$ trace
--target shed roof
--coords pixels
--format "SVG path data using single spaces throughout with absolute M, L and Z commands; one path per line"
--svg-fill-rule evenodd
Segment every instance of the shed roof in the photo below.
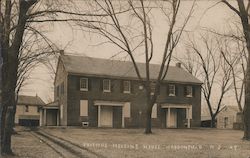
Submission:
M 41 106 L 45 105 L 45 104 L 42 99 L 38 96 L 30 96 L 20 95 L 18 96 L 18 100 L 17 104 L 20 105 L 32 105 Z
M 88 57 L 84 56 L 62 55 L 61 54 L 61 59 L 65 68 L 67 72 L 72 73 L 89 75 L 107 77 L 115 77 L 128 78 L 137 79 L 137 75 L 134 69 L 133 63 L 130 61 L 124 61 L 105 59 Z M 202 84 L 202 82 L 192 75 L 183 69 L 175 66 L 170 66 L 168 70 L 168 72 L 165 78 L 166 81 L 180 82 L 189 83 Z M 150 64 L 150 75 L 151 79 L 157 79 L 157 77 L 160 67 L 160 65 L 156 64 Z M 145 67 L 145 63 L 138 63 L 138 67 L 141 74 L 142 78 L 146 77 Z

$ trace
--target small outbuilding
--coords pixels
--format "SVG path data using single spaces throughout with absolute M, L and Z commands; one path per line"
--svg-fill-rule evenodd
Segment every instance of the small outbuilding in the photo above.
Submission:
M 220 111 L 217 116 L 217 128 L 222 129 L 233 129 L 233 125 L 236 121 L 236 117 L 238 112 L 239 112 L 239 110 L 237 106 L 227 106 L 223 107 Z
M 42 99 L 38 96 L 31 96 L 19 95 L 18 98 L 18 100 L 16 108 L 15 120 L 15 124 L 23 126 L 39 126 L 40 118 L 40 110 L 45 104 Z

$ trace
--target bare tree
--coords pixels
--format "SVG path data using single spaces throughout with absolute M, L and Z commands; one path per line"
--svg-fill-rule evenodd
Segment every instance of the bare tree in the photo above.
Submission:
M 188 53 L 185 54 L 188 56 L 183 59 L 177 59 L 183 63 L 185 69 L 194 75 L 202 81 L 203 81 L 202 89 L 202 93 L 209 111 L 211 118 L 211 127 L 215 127 L 216 117 L 220 110 L 222 106 L 222 102 L 225 95 L 231 88 L 232 83 L 231 82 L 232 70 L 225 60 L 223 60 L 223 56 L 220 54 L 221 48 L 220 49 L 221 43 L 218 37 L 212 37 L 208 35 L 201 35 L 196 38 L 200 39 L 198 45 L 194 40 L 190 40 L 190 41 L 187 45 L 187 49 Z
M 78 23 L 81 26 L 87 27 L 92 32 L 100 35 L 106 38 L 108 43 L 114 44 L 116 46 L 129 57 L 133 64 L 136 73 L 139 80 L 144 87 L 145 96 L 145 105 L 146 109 L 145 122 L 146 127 L 144 132 L 148 134 L 152 133 L 151 128 L 151 118 L 152 108 L 157 99 L 160 86 L 163 80 L 165 79 L 172 56 L 174 50 L 179 41 L 183 31 L 190 17 L 193 10 L 194 2 L 190 9 L 190 11 L 179 26 L 176 25 L 181 1 L 179 0 L 162 1 L 160 5 L 154 2 L 141 0 L 137 1 L 128 0 L 126 1 L 117 1 L 107 0 L 101 1 L 95 0 L 93 5 L 92 0 L 89 5 L 98 7 L 100 12 L 109 15 L 105 17 L 95 17 L 87 24 Z M 160 9 L 167 19 L 168 26 L 166 26 L 167 36 L 165 43 L 165 47 L 162 51 L 162 59 L 156 80 L 152 80 L 152 76 L 150 76 L 150 64 L 154 55 L 155 55 L 154 48 L 152 20 L 153 18 L 153 11 L 155 8 Z M 139 54 L 144 56 L 145 60 L 144 70 L 138 69 L 138 64 L 137 57 Z M 124 10 L 131 10 L 124 15 L 120 15 L 114 14 L 118 11 L 121 11 Z M 130 18 L 128 20 L 124 20 L 125 16 Z
M 244 102 L 241 101 L 243 101 L 244 93 L 244 87 L 245 81 L 244 83 L 246 66 L 247 57 L 244 44 L 244 41 L 238 40 L 231 40 L 226 38 L 224 41 L 225 45 L 220 45 L 222 46 L 221 51 L 222 56 L 225 61 L 229 66 L 232 72 L 233 88 L 235 98 L 240 112 L 243 112 Z M 232 46 L 236 48 L 234 50 L 232 47 Z
M 250 56 L 250 28 L 249 17 L 250 1 L 238 0 L 236 0 L 238 8 L 229 3 L 231 2 L 224 0 L 220 1 L 225 4 L 227 6 L 235 13 L 238 15 L 241 21 L 242 28 L 244 35 L 245 43 L 248 55 L 247 62 L 247 64 L 245 76 L 245 105 L 243 110 L 244 124 L 244 134 L 243 139 L 250 140 L 250 97 Z

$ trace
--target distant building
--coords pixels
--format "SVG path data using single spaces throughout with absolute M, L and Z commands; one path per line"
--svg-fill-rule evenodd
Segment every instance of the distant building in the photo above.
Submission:
M 59 112 L 58 101 L 54 101 L 56 102 L 52 102 L 47 104 L 40 110 L 41 116 L 40 126 L 58 126 L 59 124 L 59 116 L 60 116 Z
M 15 124 L 17 124 L 23 126 L 39 126 L 40 116 L 40 111 L 41 107 L 45 105 L 45 104 L 41 98 L 37 96 L 29 96 L 19 95 L 18 97 L 17 108 L 16 106 Z
M 224 107 L 223 107 L 217 115 L 217 128 L 222 129 L 233 129 L 233 125 L 236 121 L 236 117 L 238 112 L 239 112 L 239 110 L 237 106 L 226 106 Z
M 93 127 L 110 127 L 117 128 L 144 127 L 146 110 L 145 103 L 145 94 L 144 88 L 137 78 L 132 62 L 102 59 L 79 56 L 61 55 L 58 62 L 56 75 L 54 83 L 54 95 L 55 101 L 53 106 L 55 115 L 53 121 L 55 124 L 56 117 L 58 125 L 69 126 L 77 126 L 81 125 Z M 182 128 L 199 127 L 201 119 L 201 82 L 189 73 L 182 69 L 180 63 L 175 66 L 170 66 L 166 78 L 161 85 L 158 98 L 152 110 L 152 126 L 163 128 Z M 160 65 L 150 64 L 150 75 L 152 79 L 152 89 L 158 73 Z M 145 64 L 139 63 L 137 64 L 143 78 L 145 76 Z M 44 119 L 47 118 L 48 110 L 44 109 L 42 115 Z M 50 106 L 44 106 L 45 109 Z M 57 107 L 58 112 L 55 111 Z M 45 119 L 44 122 L 49 121 Z

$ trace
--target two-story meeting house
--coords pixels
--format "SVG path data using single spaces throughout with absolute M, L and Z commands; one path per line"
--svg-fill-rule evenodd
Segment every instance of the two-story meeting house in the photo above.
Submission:
M 92 127 L 110 127 L 117 128 L 144 127 L 146 110 L 145 101 L 145 95 L 144 88 L 137 78 L 132 62 L 87 57 L 81 56 L 61 55 L 58 61 L 56 75 L 54 83 L 55 91 L 55 101 L 52 105 L 57 105 L 58 112 L 56 113 L 57 125 L 68 126 L 77 126 L 82 125 Z M 200 126 L 201 114 L 201 82 L 196 78 L 182 68 L 179 63 L 175 66 L 170 66 L 165 80 L 161 83 L 159 95 L 155 104 L 152 109 L 152 126 L 162 128 L 187 128 Z M 156 78 L 159 70 L 160 65 L 150 64 L 150 75 L 152 79 Z M 139 70 L 144 77 L 145 64 L 138 63 Z

